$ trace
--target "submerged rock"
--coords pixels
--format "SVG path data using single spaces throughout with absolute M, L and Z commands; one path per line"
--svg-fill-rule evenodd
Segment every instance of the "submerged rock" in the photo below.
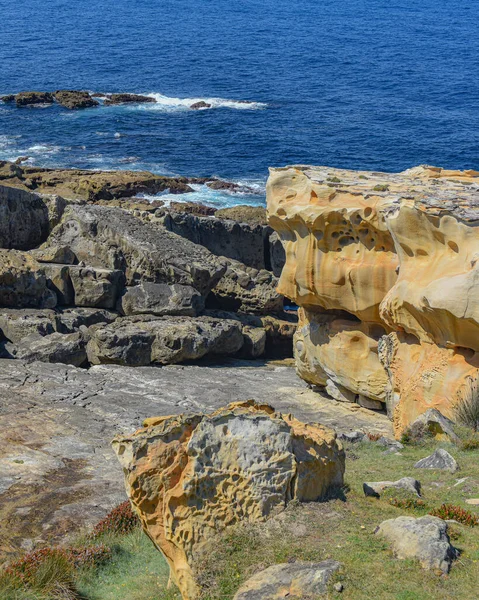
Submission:
M 153 97 L 135 94 L 123 93 L 119 93 L 115 94 L 110 94 L 105 98 L 104 103 L 106 105 L 111 105 L 133 103 L 156 103 L 156 101 Z
M 53 95 L 49 92 L 35 92 L 24 92 L 18 93 L 15 97 L 15 101 L 18 107 L 39 104 L 51 104 L 54 100 Z
M 195 553 L 224 528 L 239 523 L 261 521 L 282 510 L 292 500 L 311 501 L 320 499 L 334 486 L 343 484 L 344 454 L 333 431 L 316 424 L 307 425 L 290 416 L 277 413 L 269 406 L 248 401 L 232 404 L 209 415 L 187 415 L 146 419 L 145 427 L 131 436 L 118 436 L 113 442 L 113 447 L 124 469 L 127 492 L 140 517 L 145 530 L 167 559 L 170 566 L 172 580 L 177 584 L 185 600 L 194 600 L 200 592 L 193 570 Z
M 87 108 L 97 106 L 99 105 L 98 101 L 93 99 L 89 92 L 85 91 L 67 90 L 57 90 L 54 95 L 56 101 L 64 107 L 71 110 Z

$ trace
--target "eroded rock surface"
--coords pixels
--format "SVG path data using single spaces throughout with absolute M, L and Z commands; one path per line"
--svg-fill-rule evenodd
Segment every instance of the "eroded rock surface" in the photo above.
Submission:
M 419 167 L 397 174 L 349 171 L 324 167 L 297 166 L 271 170 L 267 191 L 269 222 L 281 238 L 286 254 L 286 261 L 277 290 L 302 307 L 295 347 L 299 374 L 309 382 L 341 390 L 348 390 L 356 401 L 368 399 L 385 404 L 399 434 L 421 414 L 432 408 L 451 418 L 454 406 L 467 393 L 468 381 L 478 377 L 479 270 L 476 253 L 479 240 L 479 171 L 449 171 L 433 167 Z
M 232 404 L 209 415 L 187 415 L 146 419 L 145 428 L 128 437 L 120 436 L 114 440 L 113 447 L 124 469 L 127 492 L 141 519 L 144 529 L 165 556 L 170 566 L 172 579 L 178 586 L 185 600 L 197 598 L 200 591 L 192 569 L 195 552 L 218 532 L 236 523 L 261 521 L 285 508 L 291 500 L 307 501 L 318 500 L 333 486 L 342 485 L 344 470 L 344 453 L 333 431 L 319 425 L 302 423 L 290 415 L 275 413 L 272 407 L 249 401 Z

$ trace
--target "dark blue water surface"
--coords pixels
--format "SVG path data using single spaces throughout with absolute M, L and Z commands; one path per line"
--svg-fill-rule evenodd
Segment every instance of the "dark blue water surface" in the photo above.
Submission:
M 479 2 L 455 0 L 294 0 L 64 0 L 0 2 L 0 93 L 73 88 L 105 92 L 132 92 L 156 94 L 159 104 L 143 106 L 103 107 L 74 112 L 58 107 L 17 109 L 0 103 L 0 159 L 29 155 L 33 164 L 96 168 L 133 168 L 188 175 L 217 175 L 235 180 L 264 183 L 268 167 L 301 162 L 351 168 L 397 171 L 422 163 L 454 168 L 479 168 Z M 185 98 L 200 99 L 216 98 L 212 109 L 193 112 Z M 247 100 L 258 104 L 230 103 L 225 100 Z

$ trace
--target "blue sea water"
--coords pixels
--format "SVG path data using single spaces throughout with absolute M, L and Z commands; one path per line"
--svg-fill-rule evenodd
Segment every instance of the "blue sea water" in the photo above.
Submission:
M 0 102 L 0 158 L 12 159 L 22 155 L 30 156 L 29 163 L 45 166 L 146 169 L 159 173 L 218 176 L 255 185 L 256 194 L 240 197 L 199 189 L 193 198 L 220 204 L 240 202 L 261 203 L 268 167 L 301 162 L 351 168 L 396 171 L 424 163 L 453 168 L 479 168 L 479 2 L 468 0 L 169 0 L 23 0 L 15 2 L 0 0 L 0 94 L 25 90 L 86 89 L 102 92 L 130 92 L 155 94 L 158 104 L 99 108 L 73 112 L 57 106 L 20 109 Z M 210 110 L 190 111 L 190 99 L 215 99 Z

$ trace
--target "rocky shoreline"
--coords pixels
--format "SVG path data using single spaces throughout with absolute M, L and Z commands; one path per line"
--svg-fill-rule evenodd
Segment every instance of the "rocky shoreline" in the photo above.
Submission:
M 118 93 L 106 94 L 94 92 L 94 94 L 84 90 L 58 90 L 53 92 L 37 91 L 27 91 L 0 96 L 0 101 L 7 103 L 14 103 L 19 108 L 42 105 L 51 105 L 56 103 L 65 108 L 71 110 L 77 110 L 97 107 L 101 104 L 105 106 L 129 104 L 134 104 L 157 103 L 154 97 L 137 94 L 127 93 Z M 211 104 L 204 101 L 198 101 L 191 104 L 189 108 L 193 110 L 199 110 L 211 108 Z
M 82 367 L 94 364 L 117 364 L 129 366 L 175 363 L 200 359 L 207 355 L 252 358 L 268 356 L 291 356 L 296 316 L 283 310 L 284 298 L 276 292 L 277 279 L 275 273 L 282 268 L 272 229 L 265 223 L 265 209 L 244 207 L 217 211 L 218 215 L 201 215 L 209 208 L 178 203 L 169 208 L 133 197 L 136 193 L 188 183 L 147 173 L 36 169 L 3 162 L 0 167 L 0 305 L 1 357 L 33 361 L 58 362 Z

